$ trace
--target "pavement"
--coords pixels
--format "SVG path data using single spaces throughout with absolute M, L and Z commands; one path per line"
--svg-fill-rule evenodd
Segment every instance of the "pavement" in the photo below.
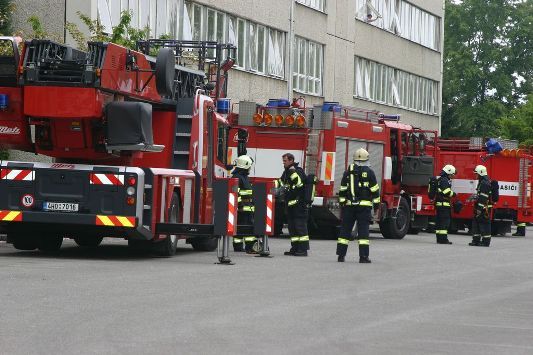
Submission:
M 235 265 L 216 265 L 216 252 L 201 253 L 182 243 L 176 256 L 171 258 L 155 258 L 130 254 L 125 241 L 105 239 L 103 245 L 95 249 L 78 248 L 72 241 L 66 241 L 58 255 L 16 251 L 4 242 L 0 242 L 0 354 L 342 354 L 533 354 L 533 227 L 528 227 L 527 237 L 495 237 L 490 248 L 468 246 L 468 235 L 450 235 L 453 245 L 436 245 L 434 234 L 407 235 L 403 240 L 385 240 L 375 233 L 371 239 L 371 264 L 358 264 L 356 243 L 350 245 L 346 263 L 337 263 L 335 253 L 335 240 L 311 240 L 311 251 L 308 257 L 282 256 L 289 245 L 288 239 L 271 239 L 272 258 L 260 258 L 240 253 L 229 253 Z

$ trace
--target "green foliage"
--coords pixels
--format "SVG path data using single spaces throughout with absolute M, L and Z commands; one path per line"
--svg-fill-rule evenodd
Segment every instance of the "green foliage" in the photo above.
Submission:
M 38 16 L 34 15 L 28 18 L 28 22 L 31 26 L 32 28 L 33 34 L 32 38 L 37 39 L 44 39 L 48 37 L 48 34 L 44 29 L 40 20 Z
M 461 2 L 446 0 L 444 54 L 442 130 L 444 136 L 489 136 L 499 135 L 501 127 L 497 123 L 501 117 L 507 117 L 511 111 L 523 104 L 527 94 L 531 92 L 533 67 L 532 51 L 533 45 L 533 1 L 518 2 L 513 0 L 465 0 Z
M 533 94 L 530 94 L 526 103 L 510 111 L 509 114 L 500 119 L 498 123 L 503 137 L 506 138 L 518 140 L 522 144 L 528 146 L 533 146 Z
M 149 38 L 150 30 L 148 26 L 141 30 L 135 28 L 131 26 L 131 12 L 125 11 L 121 13 L 120 21 L 117 26 L 113 27 L 110 35 L 108 32 L 98 19 L 94 20 L 78 11 L 77 13 L 82 22 L 89 28 L 90 37 L 86 38 L 84 34 L 79 29 L 77 25 L 69 22 L 67 22 L 66 27 L 67 30 L 75 40 L 79 49 L 83 50 L 87 50 L 87 41 L 110 42 L 118 44 L 128 48 L 135 48 L 137 41 Z
M 0 160 L 8 160 L 9 158 L 9 151 L 5 150 L 0 150 Z
M 11 35 L 12 31 L 11 24 L 11 16 L 14 10 L 14 5 L 12 0 L 0 0 L 0 35 L 6 36 Z

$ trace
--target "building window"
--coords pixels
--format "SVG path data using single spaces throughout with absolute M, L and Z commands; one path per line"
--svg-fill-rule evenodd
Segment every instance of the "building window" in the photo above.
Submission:
M 233 44 L 237 46 L 237 53 L 236 64 L 237 68 L 252 72 L 282 78 L 284 77 L 284 57 L 285 33 L 251 21 L 239 18 L 211 8 L 191 2 L 186 2 L 185 22 L 183 28 L 191 28 L 192 40 L 206 40 Z M 186 36 L 185 29 L 183 39 L 191 39 Z
M 308 40 L 295 35 L 294 52 L 293 83 L 294 90 L 313 95 L 322 95 L 322 83 L 323 61 L 323 45 Z
M 356 18 L 372 25 L 394 33 L 402 37 L 432 49 L 436 50 L 440 50 L 440 18 L 433 15 L 403 0 L 355 0 L 357 9 Z
M 314 9 L 324 12 L 325 6 L 325 0 L 296 0 L 296 2 Z
M 410 73 L 359 57 L 355 57 L 355 73 L 354 96 L 374 102 L 381 103 L 429 114 L 438 114 L 438 82 L 415 75 Z

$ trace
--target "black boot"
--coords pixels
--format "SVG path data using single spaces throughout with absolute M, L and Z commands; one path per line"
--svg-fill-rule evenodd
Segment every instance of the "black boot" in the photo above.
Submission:
M 512 234 L 512 236 L 525 236 L 525 230 L 526 230 L 525 226 L 520 226 L 516 228 L 518 229 L 517 230 L 516 233 Z
M 359 259 L 359 263 L 371 263 L 371 261 L 369 258 L 369 245 L 364 245 L 366 244 L 361 245 L 360 243 L 359 248 L 359 254 L 360 258 Z
M 437 236 L 437 244 L 454 244 L 450 241 L 449 241 L 446 234 L 440 234 L 438 235 Z
M 483 237 L 481 242 L 480 246 L 487 247 L 491 246 L 490 245 L 491 239 L 491 237 Z
M 338 258 L 338 262 L 345 262 L 345 256 L 341 255 L 339 255 Z
M 307 250 L 307 246 L 302 242 L 298 243 L 298 244 L 294 253 L 294 256 L 308 256 Z
M 284 254 L 284 255 L 293 256 L 295 255 L 296 247 L 296 243 L 291 241 L 291 247 L 289 251 L 285 251 Z
M 480 246 L 481 240 L 481 236 L 476 236 L 478 235 L 474 236 L 473 237 L 471 244 L 470 242 L 469 245 L 470 246 Z
M 234 252 L 243 252 L 244 250 L 242 241 L 235 242 L 235 239 L 233 243 L 233 248 Z

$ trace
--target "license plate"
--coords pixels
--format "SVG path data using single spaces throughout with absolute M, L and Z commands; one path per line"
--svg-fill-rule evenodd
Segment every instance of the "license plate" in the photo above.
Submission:
M 48 211 L 54 211 L 73 212 L 77 212 L 79 209 L 79 205 L 74 203 L 51 202 L 50 202 L 44 202 L 43 206 L 43 210 Z

